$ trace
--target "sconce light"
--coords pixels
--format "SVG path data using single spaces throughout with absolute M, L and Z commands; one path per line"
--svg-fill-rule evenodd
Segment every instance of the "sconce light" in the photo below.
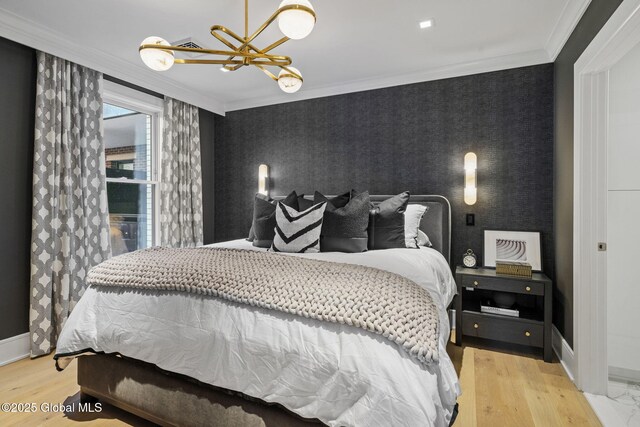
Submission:
M 263 195 L 268 196 L 268 190 L 269 192 L 268 183 L 268 166 L 265 164 L 261 164 L 259 167 L 259 187 L 258 192 Z
M 469 151 L 464 157 L 465 179 L 464 198 L 464 202 L 468 205 L 474 205 L 477 200 L 476 176 L 477 172 L 477 157 L 475 153 Z

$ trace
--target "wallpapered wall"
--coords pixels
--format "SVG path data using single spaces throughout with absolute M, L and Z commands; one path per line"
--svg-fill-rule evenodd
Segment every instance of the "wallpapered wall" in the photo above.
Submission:
M 553 277 L 552 210 L 553 182 L 553 64 L 542 65 L 263 107 L 231 112 L 216 121 L 215 183 L 215 237 L 217 241 L 246 237 L 250 228 L 253 196 L 257 189 L 258 164 L 265 163 L 270 166 L 272 195 L 283 195 L 293 190 L 308 194 L 316 190 L 335 195 L 348 189 L 367 190 L 372 194 L 395 194 L 407 189 L 414 194 L 442 194 L 452 203 L 452 260 L 457 264 L 468 247 L 482 254 L 484 229 L 537 230 L 542 232 L 544 271 Z M 463 157 L 468 150 L 478 154 L 478 203 L 472 207 L 463 203 Z M 465 213 L 476 213 L 476 226 L 470 227 L 465 225 Z
M 24 333 L 28 331 L 29 296 L 32 193 L 32 178 L 36 77 L 36 58 L 34 50 L 0 37 L 0 55 L 3 59 L 0 63 L 0 115 L 1 119 L 0 134 L 0 145 L 2 152 L 0 159 L 0 199 L 4 205 L 0 212 L 0 224 L 2 228 L 2 236 L 0 240 L 0 297 L 0 340 Z

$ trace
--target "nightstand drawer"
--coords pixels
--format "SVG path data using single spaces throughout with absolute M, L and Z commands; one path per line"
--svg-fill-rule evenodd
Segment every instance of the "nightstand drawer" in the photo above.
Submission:
M 466 275 L 462 275 L 462 281 L 461 286 L 482 289 L 516 293 L 538 295 L 544 295 L 544 284 L 542 283 L 527 281 L 521 278 L 502 278 Z
M 462 333 L 467 336 L 471 336 L 537 347 L 543 347 L 544 330 L 542 322 L 531 321 L 519 318 L 510 318 L 502 316 L 464 311 L 462 314 Z

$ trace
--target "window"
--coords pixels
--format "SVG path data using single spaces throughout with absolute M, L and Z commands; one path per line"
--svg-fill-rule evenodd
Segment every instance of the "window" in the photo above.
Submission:
M 158 156 L 161 102 L 155 98 L 153 100 L 143 99 L 148 96 L 105 81 L 103 112 L 105 159 L 112 251 L 114 256 L 159 244 L 158 237 L 158 171 L 157 162 Z

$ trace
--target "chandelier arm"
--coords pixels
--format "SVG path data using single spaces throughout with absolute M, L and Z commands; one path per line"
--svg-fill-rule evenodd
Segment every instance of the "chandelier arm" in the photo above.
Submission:
M 257 68 L 261 69 L 265 74 L 273 80 L 277 82 L 278 80 L 278 78 L 272 73 L 263 66 L 262 65 L 254 64 Z
M 258 53 L 262 53 L 265 54 L 270 51 L 290 40 L 289 38 L 285 36 L 281 39 L 273 43 L 267 47 L 261 50 L 256 49 L 254 48 L 250 45 L 249 47 Z
M 216 31 L 219 31 L 231 36 L 235 36 L 235 33 L 234 33 L 223 26 L 217 25 L 213 25 L 210 30 L 211 35 L 230 48 L 235 51 L 239 50 L 234 44 L 230 42 L 220 34 Z M 242 64 L 230 68 L 226 66 L 222 68 L 225 68 L 230 71 L 235 71 L 244 66 L 246 64 Z M 229 56 L 228 59 L 231 60 L 236 56 Z M 241 42 L 244 40 L 234 37 Z
M 240 48 L 234 45 L 223 37 L 223 36 L 217 32 L 222 32 L 240 42 L 244 43 L 245 40 L 231 30 L 223 26 L 217 25 L 213 25 L 210 30 L 211 34 L 217 39 L 235 51 L 240 51 Z M 281 39 L 275 42 L 264 49 L 259 49 L 250 43 L 247 46 L 249 49 L 254 51 L 259 54 L 265 54 L 270 51 L 286 42 L 291 39 L 285 36 Z M 229 59 L 233 59 L 235 57 L 230 55 Z
M 267 65 L 277 67 L 286 67 L 292 64 L 281 61 L 275 60 L 268 60 L 264 59 L 266 60 L 256 61 L 250 61 L 248 65 Z
M 219 25 L 215 25 L 211 27 L 210 32 L 213 36 L 224 44 L 231 48 L 237 52 L 241 51 L 241 48 L 237 47 L 227 40 L 221 35 L 217 33 L 219 31 L 233 38 L 241 43 L 244 43 L 246 39 L 241 37 L 231 30 L 223 26 Z M 248 44 L 249 48 L 259 53 L 263 53 L 261 51 L 251 44 Z M 234 59 L 235 55 L 233 56 L 229 56 L 229 59 Z
M 169 52 L 174 51 L 196 53 L 215 55 L 228 56 L 234 57 L 239 56 L 252 59 L 259 58 L 263 58 L 280 61 L 290 62 L 292 58 L 285 56 L 237 51 L 227 51 L 185 47 L 181 46 L 169 46 L 153 44 L 146 44 L 140 46 L 139 50 L 150 49 L 163 50 Z
M 235 33 L 223 26 L 217 25 L 213 25 L 210 30 L 211 35 L 213 36 L 228 47 L 235 51 L 239 50 L 238 47 L 233 44 L 226 39 L 221 35 L 216 32 L 218 31 L 222 32 L 232 37 L 241 42 L 245 41 L 240 38 L 236 37 Z
M 217 60 L 195 59 L 175 59 L 173 63 L 180 64 L 212 64 L 227 65 L 242 64 L 245 63 L 241 60 L 231 60 L 223 59 Z
M 229 65 L 238 65 L 243 66 L 247 65 L 241 60 L 237 60 L 217 59 L 213 60 L 203 59 L 175 59 L 175 64 L 206 64 Z M 263 60 L 265 61 L 258 61 L 252 62 L 248 65 L 261 66 L 281 66 L 285 65 L 281 62 Z
M 255 48 L 250 42 L 261 33 L 257 32 L 249 39 L 247 35 L 244 39 L 231 30 L 223 26 L 219 25 L 215 25 L 211 27 L 210 32 L 212 35 L 224 44 L 233 49 L 234 51 L 239 52 L 243 49 L 247 47 L 259 53 L 259 49 Z M 220 35 L 217 34 L 218 31 L 222 32 L 232 37 L 243 44 L 238 47 L 229 42 Z M 270 24 L 263 24 L 263 28 L 259 31 L 261 32 Z M 228 58 L 232 59 L 237 55 L 233 55 Z M 273 15 L 277 16 L 277 12 Z M 245 32 L 248 34 L 248 31 Z
M 264 59 L 266 60 L 250 60 L 249 63 L 244 62 L 247 65 L 254 65 L 258 64 L 281 67 L 291 65 L 290 61 L 289 63 L 283 61 L 273 60 L 268 60 Z

